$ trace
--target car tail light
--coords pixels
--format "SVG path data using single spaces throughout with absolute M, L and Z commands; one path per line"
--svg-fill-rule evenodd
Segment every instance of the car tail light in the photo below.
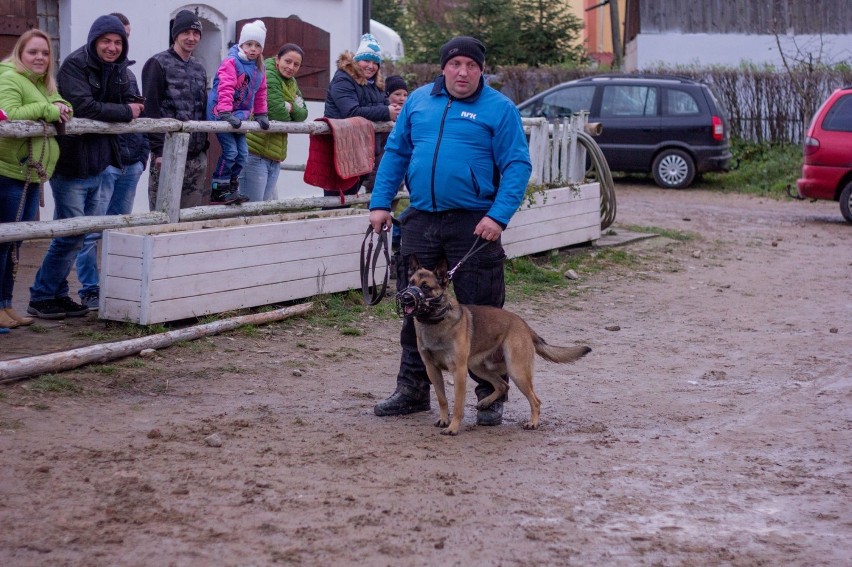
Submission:
M 721 118 L 717 116 L 712 116 L 712 129 L 713 139 L 716 141 L 724 141 L 724 124 Z
M 815 138 L 810 136 L 806 136 L 804 140 L 803 151 L 803 155 L 807 156 L 815 154 L 820 148 L 820 144 L 819 140 Z

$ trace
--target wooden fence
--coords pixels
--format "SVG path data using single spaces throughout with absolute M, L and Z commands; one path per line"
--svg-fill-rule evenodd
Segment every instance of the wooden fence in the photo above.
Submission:
M 107 123 L 85 119 L 72 119 L 66 125 L 65 134 L 70 135 L 89 133 L 112 134 L 135 133 L 166 133 L 157 203 L 154 211 L 124 215 L 102 216 L 84 216 L 67 219 L 0 224 L 0 242 L 7 242 L 83 234 L 111 229 L 294 211 L 341 205 L 338 197 L 297 198 L 263 202 L 249 202 L 239 206 L 211 205 L 180 209 L 180 197 L 190 132 L 234 132 L 233 128 L 225 122 L 199 121 L 182 122 L 172 119 L 151 119 L 141 118 L 128 123 Z M 585 117 L 577 117 L 572 124 L 566 122 L 555 127 L 548 124 L 545 119 L 524 119 L 524 127 L 530 137 L 533 168 L 531 184 L 551 184 L 561 180 L 571 183 L 582 181 L 585 152 L 577 143 L 576 129 L 584 127 Z M 0 125 L 0 137 L 24 138 L 43 135 L 56 136 L 54 126 L 32 121 L 2 121 Z M 285 132 L 289 134 L 327 135 L 331 132 L 324 122 L 289 123 L 273 121 L 268 132 Z M 370 195 L 344 197 L 346 204 L 365 204 L 369 202 Z M 239 131 L 262 131 L 255 121 L 244 121 Z M 377 132 L 389 132 L 394 124 L 390 122 L 375 124 Z M 289 167 L 298 170 L 302 166 Z

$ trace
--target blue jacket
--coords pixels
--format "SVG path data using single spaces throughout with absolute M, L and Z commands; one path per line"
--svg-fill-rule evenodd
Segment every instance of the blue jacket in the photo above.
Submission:
M 482 82 L 477 92 L 466 99 L 454 99 L 446 90 L 441 76 L 434 83 L 416 89 L 406 101 L 387 142 L 372 194 L 370 209 L 390 210 L 391 203 L 404 177 L 409 189 L 411 206 L 420 211 L 437 212 L 458 209 L 485 211 L 486 215 L 505 228 L 523 200 L 531 171 L 529 150 L 519 114 L 514 104 L 505 96 Z

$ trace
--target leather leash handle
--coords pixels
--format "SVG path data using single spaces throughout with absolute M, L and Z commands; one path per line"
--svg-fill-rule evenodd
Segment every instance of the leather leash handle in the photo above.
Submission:
M 388 250 L 388 240 L 387 231 L 383 231 L 377 235 L 375 250 L 372 235 L 375 234 L 371 225 L 368 226 L 361 248 L 359 267 L 360 271 L 362 294 L 366 305 L 377 305 L 385 296 L 388 285 L 390 265 L 390 258 Z M 386 267 L 380 291 L 375 279 L 375 268 L 383 251 L 386 262 Z M 370 284 L 372 278 L 372 286 Z

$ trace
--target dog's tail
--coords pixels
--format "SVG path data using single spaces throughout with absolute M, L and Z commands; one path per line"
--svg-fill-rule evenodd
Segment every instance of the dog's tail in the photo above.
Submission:
M 536 353 L 547 361 L 558 363 L 567 363 L 575 361 L 589 353 L 592 349 L 587 346 L 566 347 L 550 345 L 542 338 L 533 332 L 533 340 Z

